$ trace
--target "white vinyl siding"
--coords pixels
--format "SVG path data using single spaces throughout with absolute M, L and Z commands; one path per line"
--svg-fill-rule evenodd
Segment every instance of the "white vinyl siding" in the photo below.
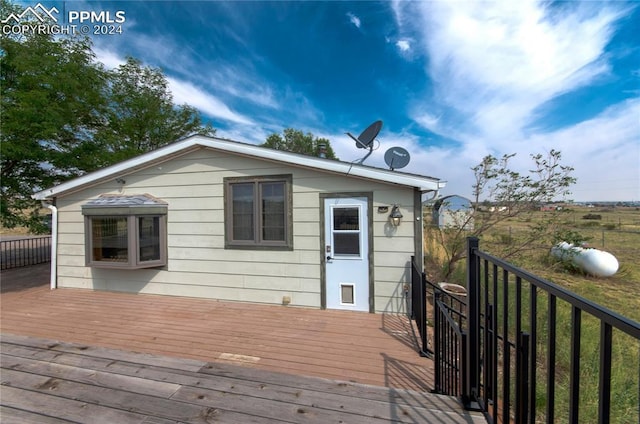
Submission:
M 281 304 L 283 296 L 291 297 L 291 306 L 320 307 L 321 269 L 320 222 L 320 193 L 372 192 L 375 301 L 375 311 L 404 312 L 403 285 L 410 283 L 410 258 L 414 250 L 413 192 L 411 188 L 291 166 L 202 148 L 121 177 L 127 182 L 123 186 L 112 180 L 57 198 L 56 203 L 59 210 L 59 246 L 58 283 L 60 287 L 75 287 L 210 298 L 223 300 Z M 81 205 L 103 194 L 140 194 L 147 193 L 167 202 L 167 266 L 161 269 L 122 270 L 85 267 L 84 247 L 85 239 Z M 292 175 L 292 214 L 293 250 L 268 251 L 225 249 L 224 178 L 281 175 Z M 401 224 L 392 235 L 388 227 L 387 214 L 378 214 L 377 207 L 398 204 L 404 217 Z

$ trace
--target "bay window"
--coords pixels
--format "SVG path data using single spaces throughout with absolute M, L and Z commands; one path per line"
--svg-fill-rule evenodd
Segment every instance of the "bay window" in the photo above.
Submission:
M 164 266 L 167 262 L 166 233 L 166 222 L 167 206 L 165 202 L 148 195 L 122 196 L 113 196 L 109 195 L 93 200 L 82 206 L 82 212 L 85 217 L 86 251 L 86 264 L 93 267 L 116 268 L 144 268 Z

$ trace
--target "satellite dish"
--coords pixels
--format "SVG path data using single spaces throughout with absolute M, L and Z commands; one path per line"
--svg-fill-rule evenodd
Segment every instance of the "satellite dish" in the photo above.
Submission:
M 410 161 L 410 155 L 407 150 L 401 147 L 392 147 L 385 152 L 384 158 L 386 163 L 391 170 L 403 168 L 403 167 L 407 166 Z
M 359 148 L 367 149 L 365 148 L 371 149 L 374 140 L 379 133 L 381 129 L 383 124 L 381 120 L 379 120 L 369 125 L 356 139 L 351 133 L 347 132 L 347 134 L 356 142 L 356 146 Z
M 351 133 L 347 132 L 346 134 L 353 139 L 356 143 L 357 148 L 369 149 L 369 152 L 362 158 L 354 162 L 361 164 L 370 156 L 373 151 L 373 142 L 379 133 L 381 129 L 383 124 L 381 120 L 379 120 L 369 125 L 356 139 Z

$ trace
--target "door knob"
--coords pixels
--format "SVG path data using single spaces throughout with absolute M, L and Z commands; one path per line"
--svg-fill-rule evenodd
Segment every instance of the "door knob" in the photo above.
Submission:
M 327 255 L 326 260 L 329 261 L 333 260 L 333 257 L 329 256 L 328 257 Z

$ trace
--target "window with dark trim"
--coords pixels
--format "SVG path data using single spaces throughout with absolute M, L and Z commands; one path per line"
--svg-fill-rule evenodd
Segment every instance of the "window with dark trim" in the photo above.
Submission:
M 139 195 L 135 196 L 103 196 L 82 206 L 82 212 L 85 216 L 86 252 L 86 266 L 108 268 L 128 268 L 133 269 L 165 266 L 167 262 L 166 233 L 166 224 L 167 204 L 148 195 Z
M 268 249 L 292 249 L 292 223 L 291 214 L 292 206 L 291 191 L 292 175 L 279 175 L 277 176 L 267 176 L 243 178 L 228 178 L 224 179 L 225 187 L 225 239 L 227 248 Z

